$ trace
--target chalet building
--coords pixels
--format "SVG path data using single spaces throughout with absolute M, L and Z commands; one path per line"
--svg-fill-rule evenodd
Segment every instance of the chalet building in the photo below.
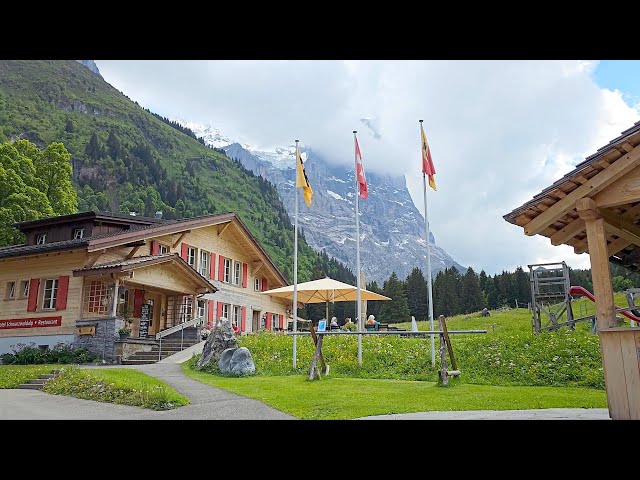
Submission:
M 213 326 L 214 320 L 223 316 L 230 319 L 241 334 L 264 328 L 271 330 L 286 329 L 285 317 L 291 302 L 261 294 L 265 290 L 287 285 L 287 281 L 258 242 L 235 213 L 230 213 L 175 220 L 90 211 L 81 213 L 25 222 L 14 225 L 28 237 L 25 244 L 0 248 L 0 353 L 11 351 L 11 345 L 34 343 L 44 349 L 62 341 L 88 347 L 110 363 L 125 360 L 136 352 L 157 350 L 158 339 L 179 335 L 183 338 L 187 327 Z M 129 323 L 131 328 L 130 338 L 120 340 L 117 331 Z

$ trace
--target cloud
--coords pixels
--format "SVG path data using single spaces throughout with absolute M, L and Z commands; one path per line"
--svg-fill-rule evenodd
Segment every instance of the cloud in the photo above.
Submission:
M 352 164 L 353 130 L 357 130 L 366 171 L 406 175 L 408 187 L 417 207 L 423 211 L 420 159 L 419 119 L 423 119 L 435 164 L 438 192 L 429 191 L 429 221 L 438 244 L 462 264 L 493 273 L 532 263 L 565 260 L 576 269 L 588 267 L 588 255 L 574 255 L 570 247 L 553 247 L 545 237 L 525 237 L 523 230 L 504 221 L 502 216 L 532 197 L 640 118 L 638 110 L 626 104 L 621 92 L 602 89 L 591 79 L 597 63 L 585 61 L 96 61 L 105 79 L 133 99 L 161 115 L 214 124 L 227 135 L 262 148 L 291 144 L 296 137 L 335 163 Z

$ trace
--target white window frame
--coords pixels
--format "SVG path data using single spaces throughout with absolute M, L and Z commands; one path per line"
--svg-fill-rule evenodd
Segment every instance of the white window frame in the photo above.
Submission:
M 8 300 L 13 300 L 15 299 L 16 287 L 16 282 L 14 281 L 9 281 L 11 282 L 7 282 L 5 299 Z
M 170 249 L 167 245 L 161 244 L 159 244 L 159 254 L 163 254 L 170 253 Z
M 20 288 L 21 292 L 21 298 L 28 298 L 29 294 L 30 286 L 30 280 L 22 280 L 21 283 L 22 284 Z
M 46 238 L 47 234 L 45 233 L 43 234 L 38 234 L 36 238 L 36 244 L 38 245 L 42 245 L 46 243 Z
M 187 262 L 192 268 L 196 269 L 197 251 L 198 250 L 194 247 L 188 247 L 187 252 Z
M 262 279 L 258 277 L 257 276 L 254 280 L 254 290 L 257 291 L 261 291 L 262 289 Z
M 43 283 L 44 287 L 43 289 L 42 306 L 42 310 L 54 310 L 56 306 L 58 289 L 58 279 L 56 278 L 54 279 L 45 279 Z M 47 298 L 47 292 L 51 292 L 49 298 Z M 48 286 L 51 281 L 50 287 Z
M 236 325 L 239 330 L 241 327 L 241 306 L 235 305 L 232 308 L 232 325 Z
M 199 273 L 206 278 L 210 278 L 210 252 L 202 249 L 201 248 L 200 252 Z
M 84 236 L 85 229 L 83 228 L 75 228 L 73 234 L 73 239 L 82 239 Z
M 222 314 L 221 316 L 227 319 L 229 319 L 229 316 L 230 304 L 223 304 L 222 307 Z
M 223 281 L 226 283 L 231 283 L 232 269 L 232 265 L 233 261 L 229 258 L 225 258 L 224 261 L 224 274 Z
M 241 285 L 242 271 L 242 263 L 234 260 L 233 263 L 233 284 L 237 286 Z
M 204 317 L 206 313 L 206 304 L 205 300 L 198 300 L 197 303 L 197 317 Z

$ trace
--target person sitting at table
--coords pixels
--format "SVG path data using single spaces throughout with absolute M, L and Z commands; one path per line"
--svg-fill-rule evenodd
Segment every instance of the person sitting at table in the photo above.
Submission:
M 339 329 L 339 325 L 336 317 L 335 316 L 331 318 L 330 325 L 330 330 Z
M 379 326 L 379 322 L 375 320 L 375 316 L 370 314 L 365 324 L 365 328 L 369 330 L 378 330 Z

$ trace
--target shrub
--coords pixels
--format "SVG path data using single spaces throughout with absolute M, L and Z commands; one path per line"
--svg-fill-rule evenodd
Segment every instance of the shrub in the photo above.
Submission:
M 0 355 L 1 363 L 7 365 L 24 365 L 47 364 L 73 364 L 90 363 L 98 361 L 101 358 L 84 348 L 73 348 L 69 343 L 59 342 L 51 349 L 42 349 L 37 347 L 32 341 L 29 345 L 23 343 L 19 343 L 11 346 L 13 353 L 7 353 Z

